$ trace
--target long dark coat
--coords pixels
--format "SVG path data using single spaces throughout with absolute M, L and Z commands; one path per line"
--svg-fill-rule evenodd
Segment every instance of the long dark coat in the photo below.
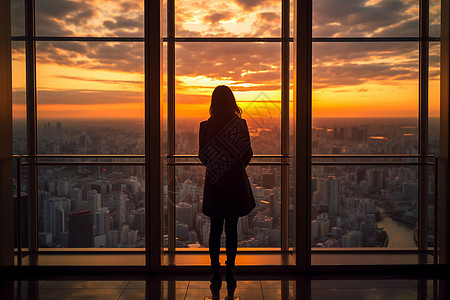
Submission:
M 206 216 L 213 217 L 237 217 L 248 215 L 256 205 L 245 168 L 249 163 L 253 153 L 250 142 L 248 128 L 245 120 L 236 116 L 231 119 L 224 122 L 211 118 L 200 123 L 199 140 L 199 157 L 202 163 L 207 167 L 206 172 L 203 199 L 203 206 L 202 211 Z

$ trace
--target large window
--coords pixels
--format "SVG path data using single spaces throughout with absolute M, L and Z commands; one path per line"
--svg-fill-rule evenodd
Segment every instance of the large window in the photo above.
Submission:
M 169 252 L 186 248 L 203 248 L 208 247 L 209 219 L 201 213 L 205 170 L 197 159 L 189 158 L 198 154 L 198 137 L 199 123 L 209 118 L 209 107 L 213 89 L 218 85 L 228 85 L 233 91 L 249 127 L 252 145 L 255 156 L 247 170 L 254 194 L 257 206 L 248 216 L 241 218 L 238 227 L 240 248 L 287 250 L 288 238 L 283 232 L 288 232 L 288 222 L 282 222 L 282 216 L 287 221 L 288 217 L 282 209 L 288 207 L 288 192 L 282 189 L 283 178 L 288 179 L 288 166 L 282 164 L 282 156 L 288 154 L 288 135 L 283 135 L 282 131 L 288 132 L 289 120 L 289 91 L 289 78 L 289 63 L 290 59 L 289 46 L 290 38 L 289 1 L 279 1 L 246 3 L 237 1 L 233 2 L 195 3 L 177 0 L 168 5 L 167 30 L 167 92 L 168 98 L 167 123 L 167 153 L 170 160 L 174 160 L 168 171 L 168 185 L 165 212 L 166 245 Z
M 294 16 L 300 2 L 286 0 L 266 1 L 201 1 L 173 0 L 161 1 L 163 15 L 161 39 L 150 46 L 150 37 L 144 29 L 151 16 L 144 4 L 147 0 L 111 1 L 75 0 L 71 1 L 29 0 L 12 0 L 14 136 L 14 151 L 23 171 L 15 175 L 16 190 L 21 193 L 22 218 L 31 221 L 22 225 L 24 240 L 21 246 L 32 251 L 50 252 L 48 248 L 122 248 L 148 254 L 149 236 L 156 242 L 161 235 L 161 248 L 154 246 L 152 255 L 206 253 L 210 224 L 202 209 L 205 168 L 197 158 L 199 122 L 208 119 L 212 90 L 219 85 L 228 85 L 233 91 L 249 127 L 254 156 L 247 170 L 257 207 L 238 222 L 239 252 L 290 254 L 289 264 L 303 264 L 292 260 L 301 247 L 309 256 L 333 248 L 343 254 L 350 248 L 354 251 L 377 250 L 406 250 L 416 253 L 434 245 L 435 223 L 435 159 L 439 146 L 439 51 L 440 1 L 360 1 L 312 0 L 312 22 L 304 28 L 294 28 L 301 22 Z M 161 69 L 161 97 L 149 96 L 150 75 Z M 309 66 L 298 64 L 300 43 L 311 45 Z M 298 78 L 308 79 L 312 75 L 311 96 L 300 90 Z M 161 195 L 150 196 L 149 177 L 162 184 Z M 147 64 L 151 49 L 162 49 L 162 59 L 154 64 Z M 161 160 L 162 171 L 149 163 L 150 151 Z M 163 126 L 157 129 L 147 127 L 153 117 L 160 118 Z M 161 224 L 154 224 L 149 218 L 150 206 L 155 216 L 161 214 Z M 299 165 L 308 170 L 308 178 L 296 178 Z M 149 111 L 148 107 L 158 101 L 162 111 Z M 33 14 L 36 22 L 25 22 L 25 15 Z M 160 149 L 151 148 L 158 138 L 162 141 Z M 295 214 L 303 210 L 308 212 L 306 219 Z M 311 107 L 304 115 L 297 107 Z M 311 124 L 300 119 L 311 115 Z M 298 124 L 307 124 L 301 133 Z
M 29 168 L 36 178 L 27 177 L 35 181 L 30 190 L 24 190 L 29 203 L 35 203 L 37 228 L 29 228 L 37 235 L 35 247 L 42 248 L 145 248 L 145 175 L 143 163 L 130 155 L 144 155 L 144 84 L 143 1 L 133 1 L 120 3 L 115 1 L 60 1 L 56 3 L 44 0 L 35 0 L 35 24 L 28 24 L 26 30 L 20 15 L 33 3 L 13 0 L 12 4 L 13 16 L 13 37 L 19 40 L 29 38 L 27 52 L 28 58 L 27 81 L 34 76 L 30 70 L 35 69 L 35 94 L 32 88 L 27 90 L 28 104 L 35 102 L 35 108 L 29 106 L 25 110 L 25 76 L 23 71 L 25 64 L 25 48 L 21 42 L 16 42 L 15 57 L 15 131 L 15 154 L 30 154 L 29 158 L 21 158 L 22 163 L 38 163 Z M 36 118 L 32 119 L 28 116 L 28 130 L 36 131 L 36 138 L 25 135 L 25 113 L 34 109 Z
M 311 247 L 378 247 L 382 249 L 425 249 L 433 244 L 433 230 L 426 224 L 433 220 L 435 194 L 434 185 L 434 166 L 422 166 L 411 155 L 425 156 L 437 153 L 438 131 L 436 118 L 439 114 L 438 101 L 438 66 L 436 60 L 439 49 L 431 40 L 436 40 L 439 35 L 439 7 L 437 1 L 431 1 L 428 15 L 424 6 L 419 10 L 419 1 L 370 1 L 344 2 L 313 0 L 313 44 L 312 153 L 316 155 L 332 155 L 312 168 Z M 343 161 L 339 156 L 353 156 Z M 428 241 L 421 244 L 419 239 Z

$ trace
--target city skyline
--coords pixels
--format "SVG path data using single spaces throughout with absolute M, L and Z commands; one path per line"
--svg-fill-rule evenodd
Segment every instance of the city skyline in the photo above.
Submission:
M 382 166 L 337 167 L 312 166 L 312 247 L 416 247 L 414 239 L 415 225 L 417 221 L 417 166 L 386 167 Z M 139 247 L 144 244 L 144 221 L 145 211 L 144 198 L 145 174 L 142 166 L 103 166 L 39 166 L 38 187 L 39 227 L 41 247 L 67 247 L 74 244 L 69 241 L 70 216 L 74 213 L 87 211 L 91 217 L 92 237 L 92 247 Z M 414 119 L 389 119 L 367 120 L 362 124 L 357 120 L 332 119 L 319 121 L 312 131 L 312 141 L 313 153 L 345 154 L 417 154 L 417 128 L 414 124 Z M 141 122 L 119 122 L 111 124 L 57 121 L 38 124 L 38 154 L 144 154 L 144 128 Z M 280 247 L 281 237 L 281 166 L 250 166 L 247 170 L 257 205 L 253 212 L 241 220 L 238 227 L 240 247 Z M 202 190 L 205 167 L 200 166 L 176 166 L 175 171 L 176 247 L 206 247 L 209 221 L 201 212 Z M 271 127 L 264 131 L 254 131 L 248 122 L 255 154 L 275 154 L 280 152 L 280 134 L 279 127 Z M 191 121 L 180 122 L 176 125 L 176 154 L 197 154 L 197 124 Z M 437 123 L 430 122 L 430 153 L 435 153 L 438 148 Z M 24 132 L 15 127 L 15 151 L 24 151 Z M 292 237 L 294 217 L 291 205 L 289 211 L 289 236 Z M 168 200 L 167 177 L 165 183 L 165 202 Z M 22 191 L 26 196 L 26 182 L 22 182 Z M 164 218 L 167 223 L 167 203 Z M 80 218 L 71 217 L 74 223 Z M 289 204 L 293 201 L 290 193 Z M 293 187 L 289 182 L 291 192 Z

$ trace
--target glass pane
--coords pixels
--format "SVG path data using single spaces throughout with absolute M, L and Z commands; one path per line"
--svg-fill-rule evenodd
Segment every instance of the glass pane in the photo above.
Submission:
M 227 85 L 232 89 L 238 104 L 243 112 L 242 116 L 247 122 L 250 132 L 253 150 L 255 154 L 279 154 L 280 150 L 281 84 L 281 47 L 279 43 L 177 43 L 176 48 L 176 104 L 175 108 L 176 122 L 176 135 L 175 142 L 177 154 L 198 154 L 198 137 L 199 123 L 209 118 L 209 110 L 212 92 L 217 85 Z
M 90 0 L 62 0 L 58 1 L 44 0 L 36 0 L 35 8 L 36 14 L 36 34 L 39 36 L 99 36 L 142 37 L 144 34 L 144 4 L 143 0 L 117 1 L 111 0 L 94 1 Z
M 441 14 L 441 0 L 429 0 L 429 19 L 430 24 L 429 33 L 431 37 L 440 37 Z
M 25 35 L 25 9 L 24 0 L 10 0 L 11 2 L 11 35 L 14 36 L 21 36 Z
M 144 77 L 143 73 L 144 51 L 143 43 L 51 42 L 37 42 L 37 92 L 38 114 L 38 153 L 57 154 L 67 153 L 72 154 L 80 153 L 91 154 L 144 154 Z
M 440 42 L 430 42 L 429 49 L 429 63 L 428 102 L 429 107 L 428 138 L 428 148 L 429 154 L 439 156 L 440 150 Z M 429 247 L 433 247 L 435 240 L 434 232 L 435 210 L 436 209 L 434 201 L 437 196 L 435 182 L 437 179 L 434 168 L 429 168 L 428 173 L 428 244 Z
M 428 88 L 429 96 L 429 125 L 428 138 L 429 148 L 428 150 L 430 155 L 439 155 L 440 147 L 439 138 L 440 140 L 440 70 L 440 42 L 431 42 L 429 48 L 429 90 Z
M 25 47 L 25 42 L 12 42 L 12 91 L 13 113 L 13 154 L 26 154 L 27 141 L 26 116 L 26 70 Z
M 162 122 L 163 128 L 162 132 L 163 136 L 163 155 L 166 156 L 168 155 L 168 124 L 167 120 L 168 106 L 167 69 L 167 44 L 165 41 L 163 44 L 163 90 L 162 101 L 161 103 L 163 107 L 162 112 Z M 168 217 L 167 210 L 169 198 L 168 192 L 168 183 L 174 178 L 169 178 L 168 170 L 169 168 L 167 164 L 163 162 L 162 166 L 163 184 L 163 204 L 164 212 L 162 220 L 163 224 L 163 248 L 168 248 Z
M 22 166 L 20 174 L 21 175 L 20 182 L 20 192 L 18 189 L 18 185 L 16 168 L 14 168 L 13 173 L 13 179 L 14 211 L 14 247 L 18 247 L 18 212 L 18 196 L 19 192 L 21 196 L 20 206 L 21 205 L 20 213 L 21 223 L 21 230 L 20 239 L 22 248 L 28 248 L 28 191 L 28 169 L 26 166 Z
M 281 166 L 248 166 L 247 171 L 255 200 L 256 206 L 249 215 L 238 218 L 238 247 L 248 247 L 281 248 Z M 176 166 L 175 208 L 176 222 L 176 248 L 199 248 L 208 247 L 210 224 L 210 218 L 202 214 L 203 192 L 205 170 L 204 166 Z M 224 232 L 221 239 L 225 238 Z
M 312 247 L 364 247 L 417 248 L 418 184 L 418 167 L 413 165 L 409 166 L 340 166 L 312 166 L 312 198 L 311 235 Z
M 372 37 L 381 36 L 385 37 L 390 36 L 418 36 L 419 32 L 419 1 L 415 0 L 383 1 L 375 0 L 365 1 L 313 0 L 313 37 Z
M 294 0 L 290 0 L 290 14 L 289 18 L 290 24 L 290 31 L 289 33 L 290 37 L 294 37 L 294 33 L 295 19 L 295 13 L 294 8 L 295 10 Z
M 281 0 L 271 1 L 227 1 L 223 0 L 213 1 L 201 1 L 175 0 L 176 32 L 176 36 L 181 37 L 198 37 L 202 36 L 229 37 L 279 37 L 281 34 Z
M 13 155 L 26 154 L 27 141 L 26 116 L 26 95 L 25 97 L 26 81 L 25 52 L 25 42 L 13 42 L 11 44 L 12 72 L 12 92 L 13 132 Z M 24 248 L 28 247 L 27 241 L 28 233 L 28 205 L 27 188 L 27 169 L 24 167 L 21 168 L 20 191 L 18 191 L 18 181 L 16 164 L 18 160 L 14 160 L 13 175 L 14 212 L 14 229 L 15 237 L 14 246 L 17 247 L 17 224 L 18 217 L 17 213 L 18 205 L 18 194 L 21 193 L 21 246 Z
M 288 152 L 290 156 L 290 164 L 288 167 L 288 177 L 289 183 L 288 192 L 289 214 L 288 225 L 289 247 L 295 247 L 296 235 L 296 216 L 295 209 L 297 186 L 295 183 L 295 170 L 293 162 L 295 158 L 295 154 L 294 147 L 296 140 L 296 124 L 294 108 L 294 86 L 293 82 L 294 56 L 294 45 L 291 41 L 290 45 L 289 70 L 290 70 L 289 87 L 289 147 Z
M 40 248 L 145 248 L 145 204 L 144 193 L 145 179 L 143 166 L 104 166 L 100 165 L 92 166 L 62 166 L 52 167 L 39 166 L 38 171 L 39 176 L 38 183 L 38 240 Z
M 418 43 L 313 43 L 313 108 L 312 148 L 314 154 L 362 154 L 417 153 L 418 137 Z
M 428 176 L 427 181 L 428 192 L 427 197 L 428 197 L 427 206 L 427 220 L 428 224 L 427 229 L 427 247 L 434 247 L 435 243 L 437 239 L 435 235 L 439 233 L 435 231 L 435 222 L 438 222 L 438 220 L 435 216 L 438 212 L 436 211 L 437 207 L 437 202 L 438 192 L 437 188 L 436 181 L 438 177 L 436 173 L 436 166 L 427 167 Z

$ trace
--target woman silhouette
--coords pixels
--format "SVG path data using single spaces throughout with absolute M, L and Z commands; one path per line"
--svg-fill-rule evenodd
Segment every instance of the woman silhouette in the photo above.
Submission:
M 220 287 L 221 283 L 219 257 L 221 236 L 225 222 L 226 244 L 226 274 L 227 288 L 236 284 L 234 273 L 235 259 L 237 251 L 237 225 L 239 217 L 249 214 L 255 206 L 255 202 L 245 168 L 249 163 L 253 153 L 251 146 L 248 128 L 245 120 L 241 118 L 242 110 L 237 106 L 235 98 L 229 87 L 223 85 L 216 87 L 212 95 L 209 119 L 200 123 L 199 140 L 199 157 L 202 163 L 207 167 L 205 178 L 202 212 L 211 219 L 211 224 L 209 240 L 209 251 L 212 269 L 211 286 Z

